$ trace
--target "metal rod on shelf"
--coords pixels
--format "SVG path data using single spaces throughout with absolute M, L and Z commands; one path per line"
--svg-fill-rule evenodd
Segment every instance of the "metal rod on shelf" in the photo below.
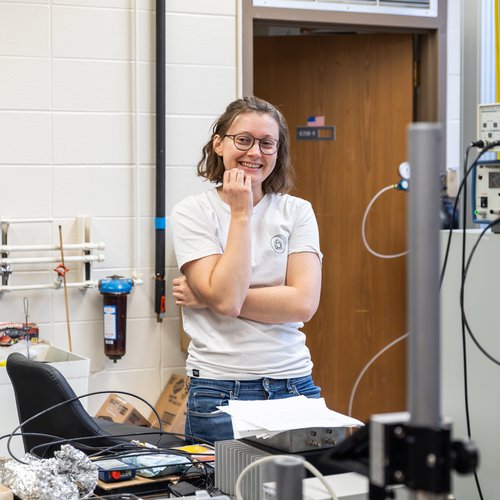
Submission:
M 31 290 L 39 290 L 52 289 L 56 290 L 61 288 L 61 283 L 56 281 L 52 283 L 42 284 L 18 285 L 0 285 L 0 292 L 24 291 Z M 86 281 L 82 282 L 67 283 L 67 288 L 96 288 L 98 285 L 98 281 Z
M 56 257 L 28 257 L 24 258 L 0 258 L 0 265 L 18 264 L 45 263 L 56 263 L 60 261 L 60 259 Z M 99 262 L 104 261 L 104 255 L 100 254 L 96 255 L 92 255 L 72 256 L 66 257 L 66 262 L 92 262 L 97 261 Z
M 0 245 L 0 274 L 1 280 L 0 293 L 18 290 L 30 290 L 57 289 L 61 287 L 62 276 L 60 272 L 61 266 L 56 269 L 60 278 L 52 283 L 27 285 L 9 285 L 9 279 L 12 272 L 11 264 L 29 265 L 27 264 L 58 263 L 60 259 L 48 255 L 41 257 L 28 257 L 10 258 L 9 253 L 14 252 L 43 252 L 60 251 L 63 256 L 62 240 L 59 245 L 55 244 L 9 245 L 7 235 L 10 224 L 43 223 L 52 223 L 54 218 L 12 218 L 0 217 L 1 240 Z M 105 243 L 92 243 L 85 232 L 85 240 L 81 243 L 73 243 L 65 245 L 66 250 L 81 252 L 84 255 L 74 255 L 66 257 L 66 262 L 83 262 L 85 266 L 85 274 L 79 277 L 79 281 L 71 284 L 64 283 L 69 287 L 90 288 L 97 286 L 97 282 L 91 281 L 90 268 L 91 262 L 102 262 L 106 257 L 102 254 L 91 254 L 95 250 L 105 250 Z M 61 237 L 61 226 L 59 226 L 60 235 Z M 26 268 L 21 271 L 26 272 Z
M 48 223 L 53 222 L 53 218 L 0 218 L 0 223 L 4 224 L 25 223 Z
M 41 244 L 39 245 L 0 245 L 0 252 L 7 253 L 17 251 L 59 251 L 61 246 L 57 245 Z M 89 250 L 105 250 L 105 244 L 101 242 L 99 243 L 88 243 L 68 244 L 64 245 L 66 250 L 80 250 L 84 251 Z
M 56 290 L 61 288 L 61 283 L 57 281 L 52 282 L 54 283 L 26 285 L 0 285 L 0 293 L 5 292 L 19 291 L 36 290 L 49 290 L 51 289 Z M 66 284 L 66 288 L 97 288 L 99 281 L 88 281 L 76 282 L 70 282 Z M 144 284 L 142 279 L 133 279 L 134 286 L 135 286 Z

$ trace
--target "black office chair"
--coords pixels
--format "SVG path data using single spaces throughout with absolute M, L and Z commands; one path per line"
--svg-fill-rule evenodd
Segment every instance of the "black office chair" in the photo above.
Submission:
M 50 444 L 59 439 L 77 439 L 69 443 L 88 454 L 95 453 L 96 448 L 107 448 L 127 443 L 134 439 L 166 448 L 184 445 L 185 441 L 174 435 L 160 435 L 158 431 L 147 427 L 110 422 L 106 420 L 90 417 L 78 399 L 47 412 L 22 426 L 24 450 L 44 458 L 51 457 L 60 447 L 62 443 Z M 19 420 L 21 423 L 52 406 L 76 397 L 74 392 L 63 375 L 55 367 L 43 362 L 29 359 L 21 353 L 11 353 L 7 359 L 6 368 L 14 389 Z M 120 437 L 119 434 L 138 434 L 130 437 Z M 29 435 L 31 433 L 47 434 L 51 436 Z

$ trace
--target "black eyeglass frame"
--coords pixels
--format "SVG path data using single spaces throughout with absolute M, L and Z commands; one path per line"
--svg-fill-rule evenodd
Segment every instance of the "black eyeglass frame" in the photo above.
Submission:
M 239 134 L 226 134 L 224 137 L 232 138 L 234 146 L 241 151 L 248 151 L 254 147 L 255 141 L 258 141 L 259 149 L 263 155 L 272 155 L 276 153 L 279 149 L 280 144 L 279 141 L 273 138 L 261 138 L 263 139 L 256 138 L 249 134 L 245 133 L 241 133 Z M 242 144 L 238 145 L 235 138 L 239 136 L 243 136 L 252 139 L 252 143 L 246 148 L 241 149 L 241 145 Z M 264 152 L 260 142 L 264 140 L 272 141 L 275 145 L 276 149 L 272 152 Z

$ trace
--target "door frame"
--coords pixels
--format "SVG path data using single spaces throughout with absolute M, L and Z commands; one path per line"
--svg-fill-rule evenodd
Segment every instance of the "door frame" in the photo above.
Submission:
M 446 39 L 447 19 L 447 2 L 443 0 L 438 1 L 438 13 L 435 17 L 376 14 L 263 7 L 253 7 L 253 0 L 241 0 L 242 16 L 242 87 L 243 95 L 253 95 L 253 68 L 254 64 L 253 49 L 254 27 L 256 23 L 271 25 L 291 25 L 303 27 L 327 29 L 333 31 L 345 32 L 347 27 L 352 32 L 404 32 L 419 35 L 419 61 L 416 70 L 419 80 L 419 88 L 414 105 L 416 121 L 441 122 L 443 137 L 446 137 L 446 102 L 447 62 Z M 446 165 L 446 150 L 443 140 L 440 155 L 440 165 Z

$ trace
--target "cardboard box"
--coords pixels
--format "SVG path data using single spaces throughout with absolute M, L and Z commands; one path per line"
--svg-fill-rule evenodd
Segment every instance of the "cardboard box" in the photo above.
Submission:
M 173 374 L 170 378 L 154 408 L 159 414 L 162 424 L 163 430 L 169 432 L 179 433 L 183 434 L 185 424 L 187 397 L 188 393 L 186 385 L 187 379 L 186 375 Z M 152 411 L 149 421 L 152 427 L 159 427 L 158 420 L 155 414 Z
M 13 500 L 14 496 L 12 491 L 8 488 L 2 485 L 0 485 L 0 500 Z
M 126 423 L 136 425 L 149 427 L 150 425 L 148 420 L 130 403 L 121 397 L 115 394 L 110 394 L 96 414 L 96 417 L 102 418 L 119 423 Z

